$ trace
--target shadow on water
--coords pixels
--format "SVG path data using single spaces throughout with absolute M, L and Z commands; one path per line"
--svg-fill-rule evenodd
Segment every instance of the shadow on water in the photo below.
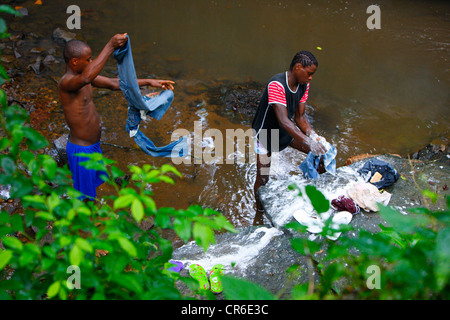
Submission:
M 202 121 L 202 130 L 217 129 L 224 134 L 227 129 L 249 130 L 254 106 L 250 105 L 244 112 L 228 108 L 236 88 L 253 96 L 258 94 L 272 75 L 287 69 L 294 53 L 300 50 L 311 50 L 319 60 L 319 68 L 312 82 L 308 105 L 308 116 L 316 130 L 338 148 L 337 166 L 343 165 L 348 157 L 363 153 L 392 153 L 404 155 L 415 151 L 435 138 L 448 135 L 449 121 L 449 87 L 450 5 L 445 1 L 381 1 L 381 30 L 368 30 L 366 9 L 372 1 L 277 1 L 267 0 L 217 1 L 161 1 L 94 1 L 80 0 L 76 2 L 82 10 L 82 29 L 76 33 L 91 46 L 95 57 L 114 33 L 127 32 L 131 37 L 138 76 L 176 80 L 174 103 L 161 121 L 150 120 L 140 127 L 158 145 L 168 144 L 174 130 L 182 128 L 192 133 L 196 121 Z M 221 211 L 237 226 L 249 225 L 253 222 L 254 210 L 253 184 L 255 175 L 255 163 L 248 162 L 241 164 L 184 164 L 175 165 L 184 176 L 175 186 L 153 185 L 157 205 L 184 208 L 191 204 L 201 204 Z M 55 49 L 54 55 L 60 63 L 40 74 L 40 82 L 22 81 L 32 89 L 48 87 L 53 98 L 49 108 L 45 109 L 50 118 L 40 120 L 40 128 L 50 140 L 68 131 L 56 96 L 56 82 L 65 70 L 60 47 L 55 45 L 51 38 L 52 31 L 57 27 L 65 28 L 67 4 L 62 1 L 37 7 L 33 1 L 23 1 L 29 12 L 29 16 L 9 22 L 12 33 L 33 33 L 35 39 L 31 46 Z M 121 93 L 95 89 L 95 102 L 103 121 L 103 142 L 119 145 L 136 147 L 124 129 L 128 108 Z M 105 156 L 114 159 L 124 171 L 128 165 L 142 165 L 147 163 L 158 166 L 172 161 L 145 156 L 139 149 L 127 150 L 103 145 Z M 274 178 L 299 173 L 298 166 L 305 156 L 288 149 L 280 155 L 280 165 Z M 117 74 L 114 60 L 110 58 L 101 74 L 115 78 Z

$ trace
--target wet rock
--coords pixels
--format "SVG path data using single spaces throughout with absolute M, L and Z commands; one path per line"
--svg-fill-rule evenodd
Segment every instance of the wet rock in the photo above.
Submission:
M 35 47 L 31 49 L 30 48 L 30 53 L 37 53 L 39 54 L 45 51 L 46 51 L 46 49 L 41 47 Z
M 24 76 L 25 74 L 24 72 L 20 70 L 15 68 L 12 68 L 7 70 L 7 73 L 10 78 L 15 78 Z
M 76 35 L 75 33 L 69 32 L 60 28 L 56 28 L 53 32 L 53 40 L 59 44 L 64 46 L 68 41 L 75 39 Z
M 428 204 L 431 210 L 442 210 L 446 208 L 445 196 L 450 193 L 442 188 L 447 184 L 450 173 L 450 167 L 439 163 L 418 161 L 411 162 L 406 159 L 389 155 L 381 155 L 373 158 L 367 158 L 344 167 L 337 168 L 335 177 L 328 173 L 322 174 L 318 180 L 307 180 L 301 174 L 287 179 L 271 180 L 258 191 L 268 217 L 275 227 L 281 228 L 287 223 L 293 220 L 292 215 L 295 211 L 304 208 L 309 205 L 309 200 L 298 196 L 298 192 L 288 190 L 288 185 L 295 184 L 299 186 L 312 185 L 322 192 L 329 201 L 346 194 L 346 190 L 357 181 L 365 182 L 357 171 L 370 159 L 378 159 L 389 163 L 398 171 L 401 176 L 394 184 L 384 189 L 392 195 L 389 205 L 406 214 L 408 208 L 421 207 Z M 379 214 L 371 212 L 363 212 L 359 215 L 355 215 L 351 223 L 354 227 L 363 228 L 372 232 L 379 232 L 379 223 L 384 223 Z M 417 187 L 416 183 L 422 189 L 430 189 L 429 181 L 436 182 L 432 189 L 443 196 L 435 203 L 426 203 L 421 192 Z
M 9 185 L 5 186 L 6 185 L 0 185 L 0 202 L 2 203 L 9 199 L 10 197 L 10 191 L 11 187 Z
M 12 41 L 15 42 L 17 42 L 21 40 L 25 39 L 25 34 L 23 33 L 20 33 L 12 35 L 8 38 Z
M 28 9 L 26 8 L 19 8 L 15 11 L 18 11 L 21 15 L 25 17 L 26 16 L 28 16 Z
M 16 59 L 15 56 L 11 55 L 3 55 L 0 60 L 3 62 L 8 64 L 13 62 Z
M 41 74 L 45 69 L 45 67 L 43 63 L 42 62 L 42 58 L 40 57 L 38 57 L 34 63 L 28 66 L 38 75 Z
M 415 153 L 410 155 L 411 159 L 417 160 L 428 161 L 437 161 L 441 163 L 445 163 L 446 165 L 450 165 L 450 153 L 449 138 L 445 137 L 434 140 L 429 144 Z
M 209 103 L 215 105 L 223 106 L 225 107 L 217 112 L 245 124 L 250 124 L 252 121 L 263 92 L 263 86 L 256 83 L 249 83 L 244 85 L 234 84 L 225 84 L 219 85 L 211 89 L 208 93 Z
M 336 177 L 326 172 L 317 180 L 305 180 L 300 174 L 286 178 L 272 179 L 263 187 L 259 188 L 259 194 L 272 226 L 258 226 L 240 229 L 238 234 L 221 234 L 216 237 L 216 244 L 210 247 L 206 253 L 193 242 L 176 249 L 173 254 L 173 259 L 185 262 L 185 268 L 180 274 L 188 277 L 188 265 L 194 263 L 202 265 L 207 272 L 217 262 L 225 265 L 225 273 L 247 279 L 260 285 L 276 295 L 282 290 L 288 298 L 292 285 L 309 282 L 310 277 L 317 284 L 319 272 L 308 263 L 305 257 L 292 249 L 290 241 L 293 237 L 307 237 L 312 240 L 310 233 L 300 234 L 289 231 L 283 226 L 293 220 L 292 215 L 295 210 L 306 206 L 306 200 L 299 196 L 297 191 L 288 191 L 288 186 L 294 183 L 300 187 L 310 183 L 323 192 L 329 200 L 345 191 L 345 186 L 362 179 L 357 172 L 370 157 L 338 169 Z M 416 184 L 421 188 L 433 187 L 441 196 L 435 204 L 427 203 L 431 210 L 441 210 L 446 208 L 445 197 L 450 194 L 447 187 L 450 167 L 436 162 L 416 161 L 411 162 L 404 158 L 388 155 L 381 155 L 376 157 L 393 165 L 401 175 L 401 179 L 385 189 L 393 195 L 389 205 L 406 214 L 408 208 L 425 206 L 424 199 Z M 351 224 L 355 230 L 364 229 L 374 233 L 380 231 L 379 223 L 386 224 L 378 213 L 361 211 L 361 213 L 354 215 Z M 317 236 L 314 241 L 320 242 L 320 250 L 311 254 L 314 264 L 330 264 L 326 259 L 328 244 Z M 191 294 L 184 284 L 178 283 L 177 287 L 185 294 Z M 296 265 L 296 272 L 287 275 L 286 270 L 292 265 Z M 344 279 L 335 285 L 341 288 L 347 284 Z M 347 235 L 353 237 L 358 234 L 354 231 L 348 231 Z
M 228 233 L 222 234 L 216 236 L 216 245 L 212 245 L 206 253 L 195 242 L 191 242 L 175 250 L 173 254 L 173 259 L 184 263 L 184 268 L 180 274 L 183 276 L 188 276 L 189 265 L 197 263 L 203 266 L 207 272 L 216 264 L 220 263 L 224 265 L 226 274 L 248 279 L 263 286 L 273 292 L 278 292 L 282 287 L 286 285 L 287 280 L 286 269 L 293 264 L 306 260 L 301 255 L 293 250 L 289 244 L 290 238 L 278 229 L 267 226 L 256 226 L 239 229 L 239 233 L 235 234 Z M 189 294 L 187 287 L 181 283 L 177 284 L 182 293 Z M 303 281 L 302 277 L 298 277 L 296 283 Z
M 52 142 L 55 148 L 57 156 L 56 160 L 58 164 L 58 166 L 63 166 L 68 163 L 68 158 L 67 154 L 66 149 L 68 138 L 68 134 L 63 134 L 62 136 Z
M 23 56 L 16 50 L 14 50 L 14 55 L 16 59 L 20 58 Z
M 44 65 L 48 65 L 56 63 L 60 63 L 59 62 L 54 56 L 49 54 L 50 55 L 48 55 L 44 58 L 43 63 Z

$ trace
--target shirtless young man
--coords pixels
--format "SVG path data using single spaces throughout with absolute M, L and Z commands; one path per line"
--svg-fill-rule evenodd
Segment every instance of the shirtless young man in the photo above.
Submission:
M 84 168 L 79 163 L 87 160 L 87 157 L 77 157 L 76 153 L 101 153 L 100 145 L 101 131 L 101 120 L 93 101 L 93 91 L 92 87 L 105 88 L 113 90 L 119 90 L 119 80 L 115 78 L 109 78 L 99 75 L 109 56 L 116 50 L 128 42 L 126 34 L 117 34 L 110 39 L 96 59 L 92 61 L 92 52 L 90 47 L 84 42 L 77 40 L 69 41 L 64 49 L 64 57 L 66 64 L 66 72 L 58 82 L 59 99 L 62 104 L 66 121 L 70 129 L 70 133 L 67 145 L 67 152 L 74 188 L 83 194 L 82 198 L 87 197 L 91 199 L 97 196 L 96 188 L 104 182 L 100 177 L 107 173 Z M 138 79 L 139 86 L 150 86 L 173 90 L 174 81 L 149 79 Z

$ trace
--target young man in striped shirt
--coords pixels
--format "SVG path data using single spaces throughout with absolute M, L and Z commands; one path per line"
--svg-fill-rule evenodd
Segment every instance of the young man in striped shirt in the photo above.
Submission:
M 271 78 L 263 94 L 252 125 L 256 133 L 255 146 L 257 157 L 257 174 L 254 189 L 257 207 L 257 215 L 255 219 L 255 225 L 262 217 L 263 208 L 257 193 L 260 186 L 266 184 L 269 178 L 271 153 L 281 151 L 289 146 L 307 154 L 311 151 L 316 155 L 322 155 L 326 153 L 325 147 L 318 141 L 319 137 L 314 131 L 306 118 L 305 109 L 309 91 L 309 84 L 319 65 L 313 54 L 307 51 L 300 51 L 294 57 L 288 71 L 276 75 Z M 324 172 L 323 168 L 319 167 L 319 172 Z

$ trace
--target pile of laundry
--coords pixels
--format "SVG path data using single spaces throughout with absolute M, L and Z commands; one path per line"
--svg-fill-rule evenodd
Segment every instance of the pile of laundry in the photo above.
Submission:
M 346 225 L 350 223 L 354 215 L 360 213 L 362 209 L 368 212 L 379 212 L 378 203 L 387 206 L 391 198 L 391 194 L 383 189 L 397 182 L 400 175 L 392 165 L 379 159 L 371 159 L 365 163 L 363 167 L 358 172 L 362 177 L 365 182 L 357 182 L 350 186 L 346 191 L 347 195 L 341 195 L 331 201 L 332 209 L 334 209 L 320 215 L 308 213 L 304 210 L 298 210 L 292 215 L 298 222 L 307 227 L 307 231 L 314 234 L 322 232 L 325 226 L 325 222 L 333 214 L 330 227 L 338 231 L 341 225 Z M 325 236 L 331 240 L 337 240 L 342 232 L 331 232 Z M 334 210 L 338 211 L 335 214 Z

